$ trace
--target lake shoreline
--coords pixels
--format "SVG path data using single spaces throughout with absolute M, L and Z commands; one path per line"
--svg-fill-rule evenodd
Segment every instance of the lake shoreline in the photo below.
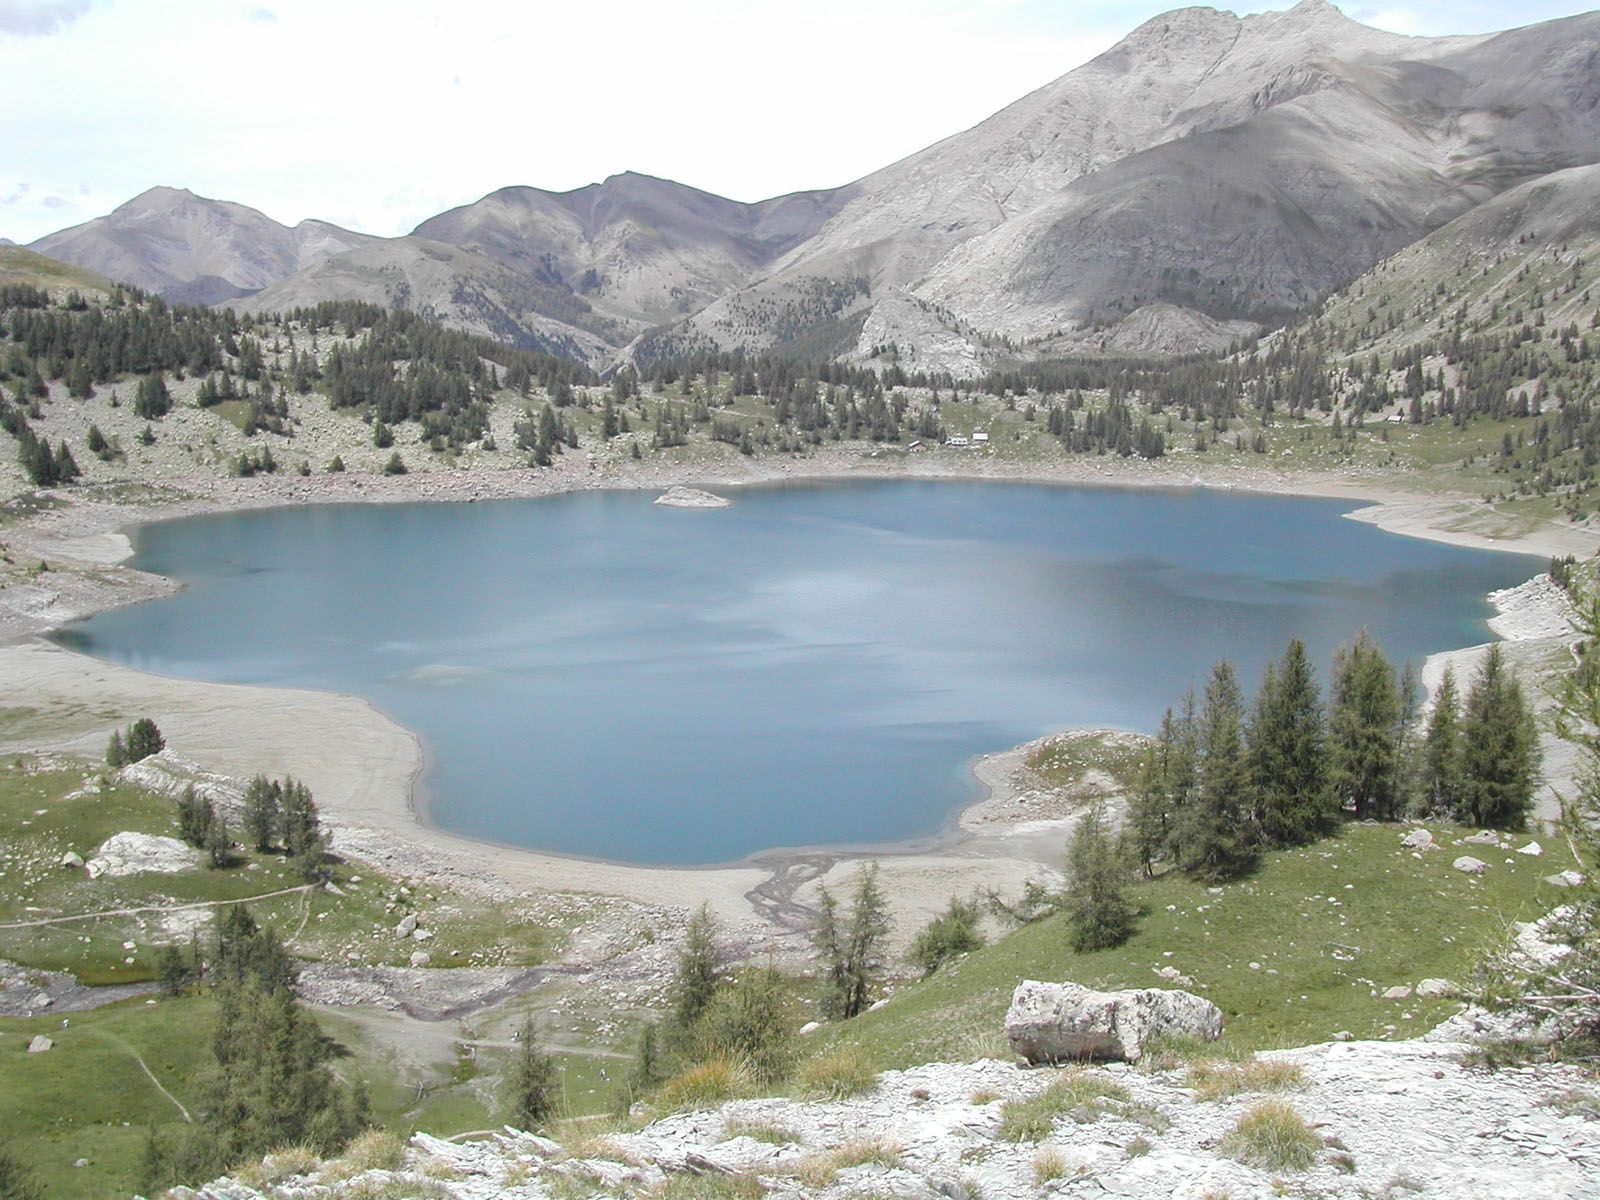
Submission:
M 856 452 L 829 451 L 806 459 L 763 460 L 599 470 L 573 456 L 551 471 L 417 473 L 398 477 L 338 476 L 178 481 L 180 495 L 127 504 L 65 495 L 72 507 L 46 510 L 5 531 L 8 549 L 51 562 L 50 571 L 0 592 L 0 706 L 41 709 L 41 728 L 49 731 L 50 713 L 115 708 L 126 715 L 80 731 L 65 722 L 38 747 L 98 757 L 111 727 L 145 711 L 155 716 L 175 749 L 211 770 L 236 776 L 292 774 L 310 784 L 344 854 L 406 875 L 445 875 L 477 889 L 585 892 L 692 909 L 703 903 L 729 921 L 749 921 L 758 889 L 798 860 L 838 863 L 876 856 L 906 928 L 978 884 L 1014 892 L 1030 879 L 1053 880 L 1071 818 L 975 822 L 970 815 L 993 803 L 998 774 L 1016 750 L 983 756 L 973 766 L 987 793 L 937 836 L 898 846 L 789 848 L 763 852 L 739 864 L 698 868 L 640 866 L 564 856 L 465 838 L 427 823 L 413 801 L 423 762 L 419 738 L 358 696 L 195 682 L 153 675 L 81 655 L 45 640 L 44 633 L 94 612 L 171 594 L 177 583 L 119 565 L 133 552 L 127 531 L 149 522 L 219 512 L 325 503 L 469 502 L 525 498 L 601 488 L 658 489 L 690 484 L 731 493 L 747 485 L 884 479 L 972 481 L 1147 488 L 1197 488 L 1368 501 L 1349 516 L 1397 533 L 1475 547 L 1545 555 L 1589 551 L 1593 532 L 1553 525 L 1507 531 L 1497 538 L 1465 526 L 1479 501 L 1410 494 L 1386 481 L 1281 476 L 1256 468 L 1195 472 L 1136 461 L 1075 460 L 1044 472 L 964 457 L 948 461 L 924 457 L 887 463 Z

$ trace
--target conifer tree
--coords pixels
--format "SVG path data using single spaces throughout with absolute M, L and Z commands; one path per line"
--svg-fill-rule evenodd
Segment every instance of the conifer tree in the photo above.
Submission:
M 1517 681 L 1506 663 L 1498 643 L 1491 646 L 1467 696 L 1461 726 L 1462 816 L 1472 824 L 1490 828 L 1519 829 L 1525 825 L 1539 768 L 1537 732 Z
M 716 993 L 721 980 L 716 945 L 717 927 L 707 905 L 703 905 L 690 919 L 671 989 L 672 1003 L 669 1028 L 672 1042 L 680 1052 L 689 1040 Z
M 271 847 L 280 827 L 282 786 L 258 774 L 246 787 L 242 820 L 246 838 L 258 853 L 266 853 Z
M 1420 806 L 1424 813 L 1435 816 L 1453 815 L 1458 811 L 1462 797 L 1459 696 L 1453 667 L 1447 666 L 1434 699 L 1423 745 Z
M 825 885 L 820 889 L 819 922 L 812 939 L 824 962 L 824 982 L 821 1003 L 825 1016 L 847 1020 L 867 1008 L 871 987 L 882 967 L 878 960 L 891 927 L 885 898 L 877 881 L 877 863 L 861 865 L 849 913 L 841 917 L 836 901 Z
M 1257 836 L 1251 812 L 1249 775 L 1243 741 L 1244 703 L 1232 662 L 1224 659 L 1215 665 L 1206 685 L 1195 738 L 1200 755 L 1199 780 L 1194 802 L 1184 811 L 1179 828 L 1181 864 L 1196 877 L 1213 883 L 1235 878 L 1253 865 L 1257 851 Z
M 1127 858 L 1119 840 L 1109 826 L 1103 804 L 1097 802 L 1081 817 L 1070 840 L 1067 855 L 1066 913 L 1074 951 L 1085 952 L 1121 945 L 1132 934 L 1134 911 L 1126 896 Z
M 108 765 L 115 769 L 126 765 L 129 761 L 120 730 L 114 730 L 109 740 L 106 756 L 106 761 Z
M 1356 819 L 1391 819 L 1398 814 L 1398 729 L 1402 710 L 1393 667 L 1365 628 L 1335 654 L 1328 734 L 1329 775 L 1336 801 L 1353 804 Z
M 554 1058 L 540 1047 L 533 1017 L 526 1016 L 517 1034 L 518 1045 L 506 1075 L 505 1090 L 510 1124 L 519 1129 L 532 1132 L 542 1127 L 557 1113 L 558 1075 Z
M 1277 664 L 1268 664 L 1256 701 L 1248 733 L 1250 778 L 1256 795 L 1257 815 L 1265 845 L 1279 847 L 1303 845 L 1330 831 L 1336 818 L 1327 784 L 1324 721 L 1314 673 L 1303 642 L 1293 639 Z

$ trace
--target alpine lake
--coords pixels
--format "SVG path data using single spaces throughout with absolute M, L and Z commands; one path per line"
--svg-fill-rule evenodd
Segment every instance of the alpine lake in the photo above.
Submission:
M 64 645 L 145 670 L 198 679 L 331 690 L 362 695 L 422 738 L 428 762 L 415 799 L 426 820 L 460 834 L 557 853 L 643 864 L 729 863 L 775 847 L 891 847 L 936 837 L 980 794 L 970 760 L 1061 728 L 1088 726 L 1150 731 L 1222 657 L 1234 660 L 1247 693 L 1292 636 L 1306 641 L 1325 687 L 1331 652 L 1365 625 L 1396 663 L 1488 640 L 1486 595 L 1543 571 L 1543 560 L 1400 537 L 1343 517 L 1351 502 L 1193 490 L 1146 490 L 967 482 L 872 481 L 726 489 L 731 508 L 687 509 L 654 505 L 655 492 L 597 491 L 498 503 L 311 506 L 192 518 L 139 528 L 133 565 L 185 583 L 173 597 L 98 615 L 61 631 Z

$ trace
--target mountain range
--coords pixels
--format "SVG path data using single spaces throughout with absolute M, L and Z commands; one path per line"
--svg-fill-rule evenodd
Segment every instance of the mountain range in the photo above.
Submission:
M 670 181 L 628 172 L 566 194 L 513 186 L 426 220 L 404 238 L 377 238 L 313 220 L 288 228 L 247 207 L 156 187 L 101 218 L 38 240 L 29 248 L 180 300 L 261 312 L 350 297 L 409 308 L 473 331 L 603 365 L 710 348 L 776 349 L 863 362 L 890 355 L 904 366 L 971 375 L 1000 359 L 1093 351 L 1182 352 L 1215 349 L 1293 315 L 1343 283 L 1511 190 L 1557 172 L 1600 162 L 1600 12 L 1469 38 L 1415 38 L 1371 30 L 1321 0 L 1305 0 L 1288 11 L 1244 17 L 1203 7 L 1178 10 L 1146 22 L 1115 47 L 967 130 L 844 187 L 740 204 Z M 1505 223 L 1479 220 L 1472 236 L 1489 237 Z

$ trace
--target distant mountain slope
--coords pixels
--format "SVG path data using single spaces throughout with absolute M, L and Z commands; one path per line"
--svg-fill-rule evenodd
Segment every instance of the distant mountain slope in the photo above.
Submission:
M 465 331 L 494 337 L 521 348 L 559 354 L 579 362 L 599 364 L 609 360 L 617 334 L 569 291 L 517 272 L 478 252 L 414 236 L 373 242 L 296 273 L 251 296 L 232 301 L 229 306 L 244 313 L 270 313 L 312 306 L 330 299 L 353 299 L 416 312 Z
M 754 204 L 738 203 L 672 182 L 630 172 L 563 194 L 527 187 L 507 188 L 421 223 L 416 235 L 476 250 L 519 272 L 581 294 L 601 312 L 639 327 L 675 320 L 748 281 L 753 271 L 811 236 L 845 201 L 844 191 L 803 193 Z
M 0 244 L 0 284 L 26 284 L 52 291 L 68 289 L 109 293 L 115 289 L 114 282 L 95 272 L 54 259 L 11 243 Z
M 1561 338 L 1568 329 L 1592 338 L 1600 297 L 1600 164 L 1553 172 L 1502 193 L 1385 260 L 1328 299 L 1294 336 L 1302 332 L 1315 344 L 1349 348 L 1362 355 L 1403 352 L 1419 344 L 1472 336 Z
M 1177 353 L 1218 349 L 1288 316 L 1489 199 L 1530 179 L 1600 161 L 1600 12 L 1473 38 L 1410 38 L 1364 27 L 1322 0 L 1304 0 L 1288 11 L 1242 17 L 1208 8 L 1180 9 L 1145 23 L 1114 48 L 973 127 L 845 187 L 744 204 L 633 172 L 565 194 L 514 186 L 422 222 L 411 238 L 374 239 L 310 221 L 289 231 L 250 209 L 156 188 L 100 220 L 42 239 L 35 248 L 179 298 L 239 302 L 251 310 L 353 296 L 417 308 L 453 324 L 542 348 L 562 345 L 593 366 L 631 356 L 642 364 L 705 347 L 762 349 L 973 375 L 1002 360 L 1093 351 Z
M 968 131 L 861 181 L 856 199 L 750 288 L 707 307 L 684 333 L 723 345 L 770 342 L 773 333 L 753 317 L 822 279 L 864 278 L 879 310 L 894 289 L 923 302 L 894 312 L 940 313 L 944 332 L 963 330 L 963 358 L 981 357 L 986 342 L 1032 342 L 1039 353 L 1091 349 L 1125 336 L 1109 327 L 1138 311 L 1154 348 L 1210 349 L 1227 342 L 1170 336 L 1239 317 L 1273 318 L 1285 314 L 1522 178 L 1600 159 L 1600 13 L 1491 36 L 1447 39 L 1404 38 L 1360 26 L 1320 0 L 1307 0 L 1287 12 L 1241 18 L 1207 9 L 1180 10 L 1149 22 L 1112 50 Z M 908 325 L 868 318 L 856 349 L 861 356 L 888 342 L 916 366 L 950 367 L 950 342 L 932 336 L 921 316 Z M 1196 324 L 1184 309 L 1213 319 Z
M 153 187 L 105 216 L 39 239 L 29 248 L 182 302 L 213 303 L 252 293 L 298 270 L 339 253 L 382 240 L 312 219 L 289 228 L 244 205 L 199 197 L 186 190 Z

